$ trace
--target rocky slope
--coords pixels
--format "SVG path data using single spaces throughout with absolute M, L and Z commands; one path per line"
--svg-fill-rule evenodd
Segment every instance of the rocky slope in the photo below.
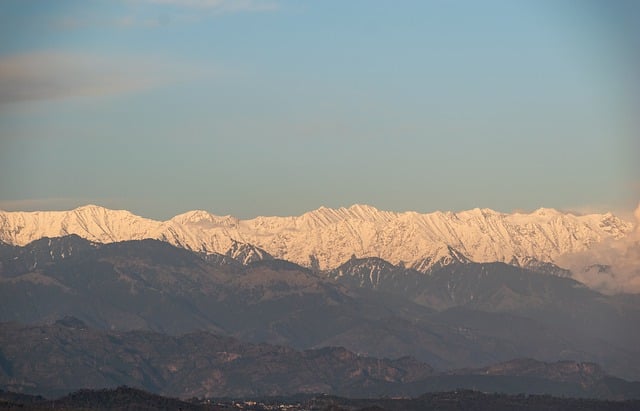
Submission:
M 122 210 L 112 210 L 90 205 L 69 211 L 51 212 L 0 212 L 0 241 L 14 245 L 24 245 L 40 238 L 76 234 L 88 240 L 101 243 L 145 239 L 158 239 L 192 251 L 233 255 L 239 252 L 246 254 L 247 261 L 254 261 L 262 256 L 283 259 L 308 267 L 323 270 L 336 268 L 351 257 L 378 257 L 395 264 L 400 264 L 425 272 L 453 261 L 500 262 L 523 266 L 553 263 L 561 255 L 587 250 L 594 245 L 609 239 L 620 239 L 632 231 L 632 225 L 608 213 L 578 216 L 551 209 L 540 209 L 530 213 L 506 214 L 487 209 L 476 209 L 459 212 L 437 212 L 426 214 L 411 212 L 395 213 L 361 205 L 338 209 L 322 208 L 294 217 L 259 217 L 248 220 L 240 220 L 231 216 L 216 216 L 205 211 L 190 211 L 166 221 L 156 221 L 137 216 Z

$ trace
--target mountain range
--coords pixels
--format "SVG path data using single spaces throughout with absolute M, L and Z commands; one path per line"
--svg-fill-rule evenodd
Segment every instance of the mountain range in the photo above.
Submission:
M 559 256 L 587 250 L 594 245 L 610 239 L 620 239 L 632 232 L 634 225 L 611 214 L 576 215 L 546 208 L 542 208 L 530 213 L 505 214 L 488 209 L 476 209 L 459 212 L 436 212 L 427 214 L 383 211 L 362 204 L 340 209 L 320 208 L 296 217 L 258 217 L 246 221 L 230 216 L 218 216 L 199 210 L 178 215 L 167 221 L 157 221 L 137 216 L 125 210 L 111 210 L 91 204 L 69 211 L 17 212 L 0 212 L 0 241 L 13 245 L 25 245 L 37 239 L 75 234 L 92 242 L 105 243 L 146 239 L 158 239 L 182 248 L 207 254 L 225 254 L 241 252 L 244 245 L 253 247 L 247 258 L 271 256 L 317 270 L 335 269 L 351 257 L 375 257 L 425 273 L 432 269 L 455 260 L 465 259 L 475 262 L 503 262 L 517 266 L 534 267 L 554 264 Z
M 636 327 L 640 312 L 640 298 L 636 295 L 603 295 L 569 278 L 541 273 L 503 263 L 451 263 L 426 275 L 376 258 L 351 259 L 336 270 L 320 273 L 281 259 L 265 259 L 244 264 L 226 255 L 195 253 L 158 240 L 139 240 L 106 244 L 92 243 L 77 236 L 38 240 L 23 247 L 0 244 L 0 320 L 32 324 L 50 323 L 71 314 L 93 327 L 106 330 L 149 330 L 177 335 L 200 329 L 256 343 L 266 342 L 301 349 L 340 346 L 365 356 L 395 358 L 410 355 L 441 370 L 466 367 L 477 367 L 524 356 L 544 361 L 572 360 L 598 362 L 612 375 L 640 380 L 640 330 Z M 376 276 L 369 275 L 375 266 Z
M 157 353 L 157 364 L 151 368 L 148 357 L 158 344 L 176 348 L 190 335 L 206 341 L 235 341 L 239 344 L 267 344 L 279 353 L 290 353 L 288 364 L 307 364 L 305 355 L 336 355 L 353 362 L 355 369 L 327 365 L 323 379 L 308 373 L 291 386 L 289 393 L 311 387 L 337 394 L 369 393 L 382 386 L 415 395 L 425 390 L 422 382 L 375 376 L 367 361 L 382 367 L 415 364 L 435 387 L 446 388 L 461 378 L 473 386 L 507 390 L 516 373 L 523 388 L 536 378 L 537 364 L 519 360 L 520 374 L 496 366 L 524 358 L 551 364 L 594 364 L 594 375 L 640 380 L 640 294 L 603 294 L 573 279 L 572 273 L 554 263 L 568 253 L 593 249 L 634 236 L 633 225 L 610 214 L 577 216 L 546 209 L 527 214 L 503 214 L 487 210 L 426 214 L 385 212 L 361 205 L 339 210 L 321 209 L 296 217 L 262 217 L 245 221 L 193 211 L 161 223 L 128 213 L 89 206 L 66 212 L 0 213 L 0 318 L 0 366 L 2 387 L 32 392 L 33 383 L 43 391 L 61 393 L 81 388 L 77 380 L 50 380 L 53 366 L 104 353 L 104 362 L 115 366 L 92 371 L 92 381 L 109 381 L 117 385 L 137 382 L 141 388 L 178 395 L 213 392 L 205 387 L 179 392 L 161 388 L 177 384 L 168 376 L 162 353 Z M 270 361 L 256 356 L 243 372 L 265 377 L 253 386 L 265 385 L 272 375 L 258 367 L 272 368 Z M 109 351 L 132 354 L 135 366 L 122 364 L 99 347 L 115 343 Z M 43 344 L 40 361 L 18 353 L 27 344 Z M 228 385 L 216 393 L 241 393 L 246 387 Z M 130 367 L 147 370 L 132 380 L 125 379 Z M 596 389 L 584 381 L 564 393 Z M 119 338 L 126 335 L 128 351 L 117 347 Z M 86 336 L 94 335 L 77 350 L 71 348 Z M 194 343 L 195 352 L 210 352 L 209 348 Z M 194 365 L 206 360 L 209 354 L 193 357 Z M 213 362 L 201 372 L 215 374 Z M 552 393 L 554 382 L 540 385 Z M 293 368 L 282 371 L 283 375 L 297 375 Z M 339 390 L 343 381 L 354 391 Z M 619 392 L 609 387 L 602 392 Z

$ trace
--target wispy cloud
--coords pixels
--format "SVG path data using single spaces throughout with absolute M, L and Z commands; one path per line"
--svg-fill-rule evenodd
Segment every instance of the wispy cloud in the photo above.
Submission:
M 274 10 L 278 8 L 278 4 L 272 1 L 258 0 L 142 0 L 150 3 L 168 5 L 179 7 L 188 8 L 208 9 L 223 12 L 257 12 Z
M 170 22 L 179 23 L 188 23 L 199 20 L 195 13 L 190 14 L 186 13 L 178 14 L 155 16 L 126 14 L 116 17 L 110 16 L 90 16 L 74 17 L 70 16 L 58 17 L 53 17 L 49 19 L 48 24 L 53 30 L 62 31 L 70 31 L 81 30 L 89 28 L 121 29 L 156 28 L 168 25 Z
M 188 78 L 187 68 L 164 62 L 157 58 L 145 58 L 129 56 L 111 56 L 51 51 L 46 51 L 0 57 L 0 105 L 24 101 L 62 99 L 76 97 L 92 97 L 119 94 L 137 91 L 169 82 L 181 77 Z
M 52 30 L 67 31 L 83 30 L 88 28 L 147 29 L 158 28 L 174 24 L 189 24 L 225 14 L 238 13 L 253 13 L 274 11 L 280 8 L 280 4 L 272 0 L 124 0 L 120 3 L 122 7 L 113 15 L 107 14 L 83 13 L 64 15 L 55 15 L 47 18 L 47 24 Z

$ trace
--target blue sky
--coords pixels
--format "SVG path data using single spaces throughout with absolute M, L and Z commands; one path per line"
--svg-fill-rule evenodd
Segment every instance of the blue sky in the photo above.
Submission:
M 634 1 L 414 1 L 154 0 L 72 1 L 0 0 L 0 208 L 7 210 L 66 209 L 88 203 L 127 209 L 148 217 L 164 219 L 193 208 L 242 217 L 299 214 L 323 205 L 333 207 L 364 203 L 391 210 L 460 210 L 483 206 L 503 211 L 544 207 L 577 210 L 632 210 L 640 199 L 639 131 L 640 79 L 640 7 Z

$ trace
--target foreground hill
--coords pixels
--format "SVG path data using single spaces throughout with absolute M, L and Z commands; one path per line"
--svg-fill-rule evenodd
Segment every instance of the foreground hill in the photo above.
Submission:
M 182 401 L 157 395 L 130 387 L 122 386 L 114 389 L 81 390 L 54 400 L 47 400 L 41 397 L 24 395 L 0 390 L 0 408 L 41 410 L 54 409 L 77 410 L 99 409 L 120 410 L 175 410 L 214 411 L 230 409 L 261 411 L 274 409 L 332 411 L 421 411 L 434 409 L 448 411 L 484 410 L 491 411 L 511 410 L 606 411 L 629 411 L 639 409 L 640 400 L 614 401 L 591 399 L 562 398 L 543 395 L 517 395 L 491 394 L 468 390 L 459 390 L 448 392 L 428 393 L 412 399 L 392 399 L 388 398 L 366 399 L 354 399 L 325 395 L 297 395 L 293 397 L 259 398 L 252 400 L 241 399 L 205 400 L 192 399 L 188 401 Z
M 12 409 L 47 410 L 51 409 L 66 410 L 86 410 L 90 409 L 107 410 L 131 410 L 144 411 L 167 410 L 196 411 L 217 411 L 223 408 L 183 401 L 173 398 L 165 397 L 141 390 L 124 386 L 120 386 L 114 389 L 80 390 L 50 401 L 40 396 L 33 396 L 0 390 L 0 409 Z
M 66 318 L 50 325 L 26 326 L 10 323 L 0 323 L 0 386 L 7 390 L 55 397 L 82 388 L 116 387 L 125 384 L 158 393 L 182 398 L 201 397 L 227 397 L 244 398 L 321 392 L 353 397 L 414 396 L 424 392 L 471 388 L 489 392 L 521 393 L 620 399 L 640 397 L 640 383 L 633 383 L 609 376 L 595 364 L 570 362 L 547 363 L 531 360 L 512 361 L 482 369 L 470 369 L 443 373 L 434 371 L 432 367 L 409 357 L 392 360 L 362 356 L 342 348 L 334 347 L 301 351 L 276 345 L 244 343 L 236 339 L 203 332 L 174 336 L 142 331 L 106 332 L 91 329 L 76 318 Z
M 331 209 L 323 207 L 295 217 L 259 217 L 249 220 L 240 220 L 231 216 L 217 216 L 204 211 L 190 211 L 166 221 L 157 221 L 137 216 L 125 210 L 111 210 L 96 206 L 84 206 L 71 211 L 41 212 L 0 212 L 0 241 L 14 245 L 24 245 L 44 237 L 56 237 L 75 234 L 91 241 L 102 243 L 147 239 L 158 239 L 196 252 L 224 254 L 237 252 L 239 244 L 250 244 L 261 249 L 255 255 L 268 254 L 306 267 L 323 270 L 336 268 L 351 256 L 382 258 L 394 264 L 403 264 L 423 272 L 461 256 L 475 262 L 503 262 L 521 266 L 538 266 L 554 262 L 558 256 L 585 250 L 605 240 L 621 238 L 631 232 L 633 226 L 609 213 L 579 216 L 550 209 L 540 209 L 530 213 L 506 214 L 487 209 L 476 209 L 459 212 L 437 212 L 426 214 L 411 212 L 399 213 L 379 210 L 367 205 L 355 205 L 348 208 Z
M 348 261 L 352 270 L 343 270 L 341 275 L 318 273 L 284 260 L 266 259 L 244 264 L 226 255 L 202 255 L 156 240 L 147 240 L 105 244 L 90 243 L 76 235 L 53 239 L 42 239 L 23 247 L 0 245 L 0 320 L 27 323 L 51 322 L 68 315 L 75 316 L 91 327 L 108 330 L 149 330 L 177 335 L 198 330 L 205 330 L 255 343 L 265 342 L 301 349 L 340 346 L 366 356 L 395 358 L 410 355 L 439 369 L 477 367 L 521 357 L 529 357 L 544 361 L 574 360 L 600 363 L 608 373 L 630 379 L 640 379 L 640 330 L 636 327 L 640 313 L 640 301 L 633 296 L 605 296 L 589 289 L 574 280 L 538 273 L 501 263 L 483 264 L 464 262 L 448 265 L 426 275 L 381 261 L 378 287 L 361 281 L 358 259 Z
M 550 411 L 630 411 L 638 409 L 640 401 L 631 401 L 619 402 L 591 400 L 534 395 L 515 395 L 493 394 L 467 390 L 457 390 L 451 392 L 429 393 L 413 399 L 352 399 L 332 397 L 322 397 L 314 399 L 313 406 L 320 410 L 347 411 L 420 411 L 428 410 L 459 411 L 473 410 L 480 411 L 537 411 L 541 410 Z

